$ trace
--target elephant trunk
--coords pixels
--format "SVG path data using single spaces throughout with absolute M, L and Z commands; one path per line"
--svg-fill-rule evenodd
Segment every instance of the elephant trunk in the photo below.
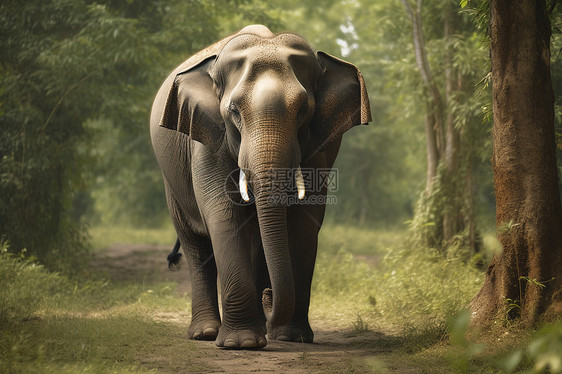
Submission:
M 248 135 L 242 137 L 241 152 L 239 156 L 239 165 L 243 170 L 247 165 L 254 193 L 257 214 L 262 242 L 272 289 L 265 289 L 262 296 L 264 314 L 271 325 L 277 326 L 290 322 L 295 308 L 295 293 L 287 227 L 287 211 L 286 198 L 293 183 L 292 168 L 300 166 L 301 156 L 298 140 L 298 121 L 294 108 L 301 108 L 308 99 L 308 95 L 301 85 L 299 89 L 288 90 L 281 77 L 267 76 L 256 82 L 253 93 L 253 113 L 245 118 L 247 125 L 243 132 Z M 299 191 L 299 198 L 303 199 L 305 192 L 300 167 L 295 184 Z M 245 189 L 243 179 L 240 188 Z M 241 190 L 244 199 L 246 194 Z
M 263 247 L 272 288 L 264 290 L 262 298 L 264 313 L 269 323 L 275 326 L 288 323 L 292 317 L 295 305 L 295 295 L 287 229 L 286 205 L 276 200 L 279 191 L 277 183 L 281 181 L 276 177 L 272 177 L 271 169 L 256 173 L 253 181 L 256 207 Z

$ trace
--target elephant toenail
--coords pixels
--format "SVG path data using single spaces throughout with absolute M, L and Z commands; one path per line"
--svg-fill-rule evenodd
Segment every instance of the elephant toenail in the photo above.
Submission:
M 217 333 L 216 329 L 211 327 L 207 328 L 203 331 L 203 336 L 207 338 L 212 337 L 216 337 Z
M 253 339 L 246 339 L 248 340 L 244 340 L 240 346 L 242 348 L 256 348 L 257 346 L 256 341 Z
M 233 339 L 226 339 L 224 342 L 224 347 L 229 348 L 238 348 L 238 347 L 235 340 Z

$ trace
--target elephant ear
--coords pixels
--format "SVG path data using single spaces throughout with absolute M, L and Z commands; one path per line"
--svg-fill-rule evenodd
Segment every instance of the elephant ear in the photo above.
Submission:
M 319 51 L 317 55 L 319 61 L 324 70 L 319 82 L 316 93 L 316 109 L 311 124 L 311 134 L 317 146 L 322 150 L 332 141 L 354 126 L 364 124 L 368 124 L 371 120 L 370 105 L 364 80 L 358 68 L 349 63 Z
M 190 67 L 180 72 L 175 76 L 166 101 L 160 126 L 178 131 L 186 134 L 215 152 L 219 149 L 224 137 L 225 127 L 219 110 L 220 104 L 213 85 L 213 81 L 209 74 L 209 70 L 217 56 L 213 55 Z

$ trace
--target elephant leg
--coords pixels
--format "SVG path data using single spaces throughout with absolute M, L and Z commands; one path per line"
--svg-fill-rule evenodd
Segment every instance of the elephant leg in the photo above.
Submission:
M 193 233 L 179 205 L 170 190 L 166 187 L 166 195 L 173 222 L 188 263 L 192 292 L 192 316 L 190 325 L 188 329 L 188 335 L 189 339 L 206 340 L 212 340 L 216 339 L 221 324 L 218 305 L 217 290 L 217 270 L 210 240 Z
M 292 266 L 295 289 L 295 310 L 291 321 L 287 324 L 279 326 L 268 325 L 268 338 L 276 340 L 309 343 L 313 342 L 314 334 L 309 323 L 308 315 L 311 291 L 311 286 L 318 245 L 318 235 L 324 215 L 325 207 L 314 205 L 299 205 L 288 208 L 288 227 Z
M 207 238 L 191 238 L 185 240 L 186 244 L 180 239 L 184 248 L 184 252 L 192 254 L 192 258 L 188 260 L 191 277 L 192 291 L 192 319 L 188 331 L 188 335 L 190 339 L 213 340 L 217 337 L 221 323 L 218 306 L 217 283 L 217 273 L 216 266 L 210 242 Z
M 222 323 L 216 341 L 216 346 L 236 349 L 245 348 L 260 348 L 266 346 L 265 331 L 258 307 L 256 291 L 252 269 L 251 252 L 251 243 L 256 241 L 252 239 L 254 226 L 250 224 L 244 225 L 236 225 L 233 219 L 214 220 L 209 228 L 218 269 L 221 288 L 222 316 Z

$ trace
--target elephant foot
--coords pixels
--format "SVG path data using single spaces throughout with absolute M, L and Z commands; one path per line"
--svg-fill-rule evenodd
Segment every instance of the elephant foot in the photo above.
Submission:
M 291 323 L 285 325 L 277 326 L 271 326 L 268 322 L 268 338 L 275 340 L 284 341 L 295 342 L 308 343 L 312 343 L 314 338 L 314 334 L 308 322 L 299 324 L 291 322 Z
M 218 337 L 215 342 L 218 347 L 222 347 L 230 349 L 254 349 L 266 347 L 267 341 L 262 329 L 242 329 L 244 330 L 229 329 L 222 326 L 219 331 Z
M 218 334 L 220 326 L 220 322 L 215 320 L 206 320 L 204 321 L 193 321 L 190 326 L 188 330 L 188 338 L 196 340 L 215 340 Z

